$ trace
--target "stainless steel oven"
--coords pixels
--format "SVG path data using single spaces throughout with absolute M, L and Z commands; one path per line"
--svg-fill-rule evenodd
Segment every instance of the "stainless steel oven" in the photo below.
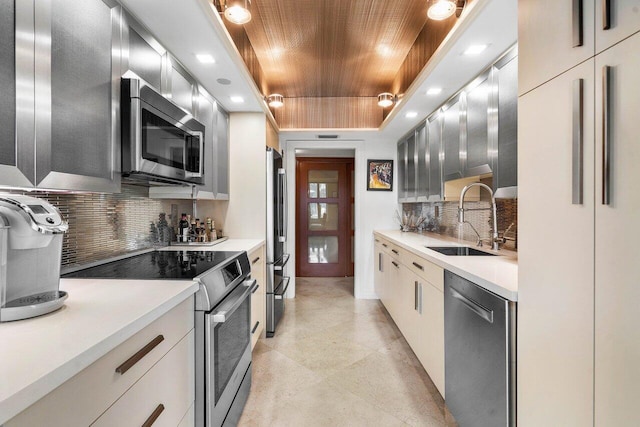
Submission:
M 203 184 L 204 172 L 204 140 L 205 126 L 184 110 L 159 93 L 142 79 L 122 78 L 122 173 L 124 177 L 163 182 Z
M 251 383 L 251 295 L 258 283 L 251 279 L 249 262 L 245 252 L 240 255 L 198 279 L 201 283 L 201 289 L 196 296 L 195 328 L 196 334 L 196 426 L 216 427 L 223 426 L 236 426 L 249 394 Z

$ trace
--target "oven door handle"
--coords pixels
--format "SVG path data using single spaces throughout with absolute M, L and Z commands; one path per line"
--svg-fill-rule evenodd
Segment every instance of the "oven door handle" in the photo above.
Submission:
M 250 296 L 252 292 L 257 286 L 257 280 L 249 280 L 238 286 L 225 300 L 218 309 L 212 312 L 212 321 L 215 323 L 224 323 L 246 299 Z

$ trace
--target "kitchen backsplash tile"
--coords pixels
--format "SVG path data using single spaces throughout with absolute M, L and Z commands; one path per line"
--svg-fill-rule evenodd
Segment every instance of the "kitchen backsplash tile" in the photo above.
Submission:
M 60 209 L 64 219 L 69 222 L 69 229 L 63 240 L 62 267 L 69 267 L 93 262 L 139 250 L 168 245 L 173 236 L 180 211 L 192 212 L 188 201 L 189 210 L 185 209 L 185 201 L 149 199 L 147 187 L 123 184 L 121 193 L 106 194 L 100 193 L 66 193 L 34 191 L 25 194 L 45 199 Z
M 471 242 L 476 242 L 476 235 L 468 224 L 459 227 L 457 220 L 458 208 L 458 202 L 430 202 L 428 203 L 403 203 L 402 208 L 404 213 L 424 216 L 426 219 L 421 228 L 425 230 L 430 231 Z M 506 249 L 517 250 L 517 199 L 496 199 L 498 230 L 501 236 L 507 229 L 509 230 L 506 236 L 509 240 L 503 245 Z M 491 234 L 492 221 L 489 201 L 481 201 L 475 202 L 467 201 L 464 208 L 477 209 L 482 208 L 487 210 L 465 212 L 465 217 L 477 230 L 482 238 L 489 238 Z M 488 241 L 483 244 L 488 245 Z M 459 235 L 462 230 L 462 236 Z

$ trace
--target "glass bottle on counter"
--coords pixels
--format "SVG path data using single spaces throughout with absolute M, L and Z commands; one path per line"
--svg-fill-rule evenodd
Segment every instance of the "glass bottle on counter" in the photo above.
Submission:
M 189 227 L 189 223 L 187 219 L 187 215 L 186 213 L 182 213 L 181 218 L 179 222 L 179 226 L 178 241 L 181 242 L 187 242 L 188 240 Z

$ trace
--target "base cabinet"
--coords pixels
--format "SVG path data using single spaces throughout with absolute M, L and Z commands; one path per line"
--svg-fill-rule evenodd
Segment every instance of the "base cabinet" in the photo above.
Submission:
M 127 340 L 9 421 L 2 427 L 62 426 L 69 427 L 142 425 L 162 404 L 164 408 L 153 426 L 176 426 L 182 422 L 191 426 L 194 421 L 183 420 L 195 398 L 195 357 L 193 301 L 191 297 Z M 158 344 L 128 369 L 117 371 L 133 356 L 152 342 Z M 161 335 L 164 339 L 157 343 Z
M 425 260 L 418 256 L 405 250 L 382 238 L 376 236 L 375 250 L 376 266 L 374 277 L 378 296 L 443 397 L 445 396 L 444 344 L 444 269 Z
M 252 295 L 251 300 L 251 344 L 253 350 L 259 338 L 263 336 L 266 323 L 266 295 L 265 291 L 266 287 L 265 280 L 266 275 L 265 268 L 265 246 L 263 245 L 248 254 L 251 264 L 251 277 L 257 281 L 258 286 Z

